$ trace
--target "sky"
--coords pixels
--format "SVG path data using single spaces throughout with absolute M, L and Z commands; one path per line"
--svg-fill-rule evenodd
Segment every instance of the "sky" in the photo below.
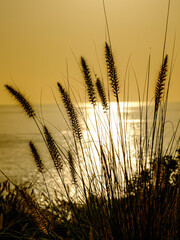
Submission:
M 106 79 L 106 74 L 104 54 L 104 44 L 107 39 L 107 33 L 102 0 L 0 0 L 0 104 L 13 104 L 14 102 L 5 89 L 3 84 L 10 84 L 17 87 L 30 99 L 32 103 L 54 103 L 53 93 L 59 98 L 56 85 L 57 81 L 61 82 L 66 87 L 70 82 L 70 87 L 77 99 L 82 98 L 84 91 L 84 84 L 79 65 L 81 55 L 86 58 L 90 68 L 100 76 Z M 106 10 L 113 52 L 116 62 L 120 84 L 120 94 L 122 100 L 123 92 L 124 79 L 129 79 L 129 100 L 134 101 L 138 100 L 137 88 L 135 77 L 136 76 L 141 94 L 142 95 L 147 68 L 149 54 L 151 57 L 151 66 L 149 95 L 152 99 L 154 92 L 154 88 L 162 60 L 162 53 L 167 12 L 168 0 L 105 0 Z M 169 56 L 169 68 L 172 60 L 173 44 L 175 38 L 175 49 L 174 60 L 169 99 L 171 101 L 180 101 L 180 96 L 179 92 L 180 86 L 180 0 L 171 0 L 168 30 L 166 52 Z

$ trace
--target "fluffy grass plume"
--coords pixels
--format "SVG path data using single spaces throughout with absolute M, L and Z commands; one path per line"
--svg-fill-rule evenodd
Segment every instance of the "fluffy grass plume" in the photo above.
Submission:
M 158 109 L 162 99 L 164 92 L 165 88 L 165 84 L 167 75 L 168 61 L 168 55 L 166 55 L 161 66 L 161 67 L 158 77 L 155 87 L 155 111 L 156 113 Z
M 44 133 L 47 144 L 48 149 L 52 159 L 54 163 L 54 165 L 57 171 L 61 171 L 63 167 L 63 164 L 61 156 L 54 139 L 53 138 L 50 132 L 46 126 L 44 126 Z
M 82 136 L 82 132 L 80 126 L 77 115 L 75 111 L 74 107 L 70 98 L 68 94 L 59 82 L 57 83 L 59 91 L 61 95 L 62 99 L 63 102 L 69 118 L 71 123 L 72 128 L 74 133 L 77 138 L 77 139 L 81 140 Z
M 44 166 L 40 157 L 39 153 L 37 149 L 32 141 L 30 141 L 29 144 L 30 149 L 34 158 L 38 171 L 42 173 L 44 170 Z
M 32 194 L 29 194 L 26 190 L 26 189 L 21 188 L 23 189 L 19 189 L 20 192 L 25 205 L 27 206 L 27 213 L 34 218 L 35 221 L 44 234 L 49 235 L 49 231 L 48 226 L 49 228 L 49 223 L 47 219 L 43 213 L 41 208 Z
M 21 92 L 16 90 L 16 89 L 11 86 L 7 84 L 5 86 L 8 91 L 18 102 L 22 107 L 27 115 L 27 116 L 31 118 L 31 117 L 35 117 L 36 113 L 35 115 L 35 111 L 32 106 L 26 98 Z
M 84 79 L 87 87 L 87 91 L 88 93 L 89 99 L 93 106 L 97 105 L 96 104 L 96 99 L 94 85 L 92 81 L 90 70 L 84 57 L 81 57 L 81 65 Z
M 74 184 L 77 184 L 77 179 L 75 165 L 73 156 L 71 152 L 72 151 L 68 151 L 68 160 L 71 174 L 72 178 Z
M 104 110 L 107 111 L 108 110 L 108 106 L 107 97 L 106 99 L 105 91 L 103 87 L 102 83 L 98 77 L 96 80 L 96 84 L 97 90 L 101 100 L 102 105 Z
M 105 56 L 107 69 L 108 75 L 112 89 L 113 93 L 117 100 L 118 100 L 119 88 L 119 82 L 116 68 L 113 55 L 112 50 L 108 43 L 106 41 L 105 46 Z

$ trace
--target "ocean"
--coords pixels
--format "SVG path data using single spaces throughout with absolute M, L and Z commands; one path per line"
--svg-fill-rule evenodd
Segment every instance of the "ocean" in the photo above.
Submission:
M 34 121 L 26 116 L 23 111 L 19 106 L 9 105 L 0 105 L 0 170 L 13 181 L 16 183 L 25 181 L 37 173 L 36 167 L 28 145 L 29 141 L 33 141 L 37 146 L 45 164 L 48 169 L 53 169 L 53 164 L 43 140 L 41 135 Z M 68 125 L 68 117 L 64 109 L 60 111 L 56 105 L 44 105 L 41 108 L 36 106 L 38 113 L 38 117 L 43 120 L 43 123 L 47 124 L 52 133 L 53 136 L 60 146 L 65 149 L 70 144 L 73 139 L 71 132 Z M 122 111 L 126 117 L 127 129 L 126 129 L 130 146 L 134 144 L 135 137 L 138 137 L 139 131 L 139 103 L 134 102 L 129 105 L 128 110 L 125 106 Z M 180 118 L 180 102 L 168 103 L 167 120 L 165 127 L 165 144 L 167 147 L 169 140 L 170 140 L 174 129 L 175 129 Z M 87 105 L 86 107 L 82 106 L 78 110 L 80 115 L 81 115 L 90 123 L 92 130 L 92 134 L 96 140 L 93 141 L 97 141 L 96 137 L 93 132 L 95 128 L 95 120 L 91 119 L 93 115 L 93 110 L 91 106 Z M 154 112 L 150 106 L 148 113 L 149 124 L 151 124 L 151 120 Z M 82 120 L 79 121 L 85 134 L 86 128 L 81 122 Z M 0 172 L 0 182 L 6 179 Z M 97 111 L 98 118 L 102 120 L 102 127 L 104 120 L 99 115 L 99 111 Z M 176 140 L 180 137 L 180 131 L 178 129 Z M 115 109 L 113 115 L 115 118 L 116 113 Z M 116 127 L 114 131 L 116 133 Z

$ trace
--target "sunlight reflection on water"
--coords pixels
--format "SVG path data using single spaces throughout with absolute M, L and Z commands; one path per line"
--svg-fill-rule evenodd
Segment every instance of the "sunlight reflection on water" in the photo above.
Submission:
M 0 123 L 1 127 L 0 132 L 0 169 L 5 172 L 5 174 L 16 182 L 23 180 L 24 181 L 30 178 L 34 181 L 39 181 L 39 175 L 37 171 L 28 147 L 28 142 L 33 139 L 41 154 L 43 160 L 48 169 L 55 178 L 57 177 L 51 160 L 49 162 L 49 154 L 40 134 L 33 121 L 24 117 L 18 107 L 14 106 L 0 106 Z M 108 151 L 110 144 L 109 126 L 110 126 L 113 142 L 120 160 L 123 156 L 121 146 L 120 131 L 119 126 L 118 113 L 116 103 L 111 103 L 110 108 L 110 119 L 103 111 L 100 105 L 97 106 L 95 112 L 90 104 L 79 105 L 80 108 L 77 109 L 80 123 L 83 130 L 83 145 L 86 156 L 90 159 L 87 164 L 89 169 L 91 168 L 91 164 L 90 160 L 95 160 L 99 174 L 101 174 L 98 151 L 99 150 L 99 140 Z M 122 118 L 122 124 L 123 128 L 122 133 L 126 146 L 127 153 L 132 157 L 133 168 L 135 168 L 136 148 L 138 147 L 140 122 L 139 107 L 139 103 L 134 102 L 128 104 L 124 103 L 120 103 Z M 70 148 L 74 149 L 73 142 L 73 135 L 66 123 L 68 120 L 65 110 L 60 113 L 56 105 L 44 105 L 42 110 L 43 114 L 43 119 L 50 129 L 55 139 L 61 148 L 66 152 L 66 149 Z M 179 119 L 179 104 L 173 104 L 169 106 L 168 115 L 168 119 L 171 119 L 175 125 Z M 165 134 L 168 139 L 172 133 L 172 128 L 171 124 L 167 123 L 167 130 Z M 151 120 L 153 115 L 153 111 L 152 107 L 149 107 L 148 112 L 148 124 L 151 125 Z M 141 123 L 144 124 L 145 116 L 145 107 L 144 109 Z M 68 171 L 66 167 L 64 170 L 64 175 L 68 176 Z M 1 174 L 0 180 L 5 179 Z

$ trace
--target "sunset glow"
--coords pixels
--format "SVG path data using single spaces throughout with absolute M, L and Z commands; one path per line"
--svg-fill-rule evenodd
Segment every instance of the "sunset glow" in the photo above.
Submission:
M 39 103 L 42 91 L 42 102 L 47 103 L 53 103 L 54 101 L 51 90 L 56 91 L 55 85 L 57 81 L 64 82 L 67 86 L 67 74 L 73 90 L 79 93 L 77 95 L 83 93 L 82 80 L 78 65 L 74 56 L 79 60 L 81 55 L 87 58 L 90 66 L 100 75 L 100 71 L 106 79 L 103 56 L 104 52 L 104 43 L 107 38 L 107 34 L 103 9 L 103 5 L 101 0 L 93 0 L 89 1 L 79 0 L 74 1 L 70 0 L 54 0 L 50 1 L 46 0 L 38 0 L 34 1 L 28 0 L 18 0 L 14 1 L 8 0 L 0 0 L 0 34 L 1 32 L 0 45 L 1 50 L 0 59 L 0 91 L 1 99 L 0 104 L 10 104 L 12 103 L 3 88 L 4 83 L 14 83 L 28 94 L 34 103 Z M 154 89 L 154 84 L 160 65 L 166 20 L 168 1 L 160 0 L 131 0 L 129 1 L 119 0 L 109 1 L 105 1 L 110 34 L 119 72 L 120 82 L 122 88 L 129 57 L 130 57 L 129 69 L 130 85 L 130 100 L 138 100 L 137 95 L 134 90 L 136 85 L 132 68 L 135 70 L 140 88 L 143 89 L 143 85 L 146 74 L 148 55 L 151 54 L 151 71 L 150 96 L 152 97 Z M 180 73 L 180 40 L 180 0 L 171 1 L 168 31 L 167 44 L 167 51 L 171 61 L 174 37 L 176 36 L 173 75 L 171 87 L 170 101 L 180 101 L 179 93 L 180 85 L 179 77 Z M 98 66 L 97 55 L 101 66 L 101 71 Z

